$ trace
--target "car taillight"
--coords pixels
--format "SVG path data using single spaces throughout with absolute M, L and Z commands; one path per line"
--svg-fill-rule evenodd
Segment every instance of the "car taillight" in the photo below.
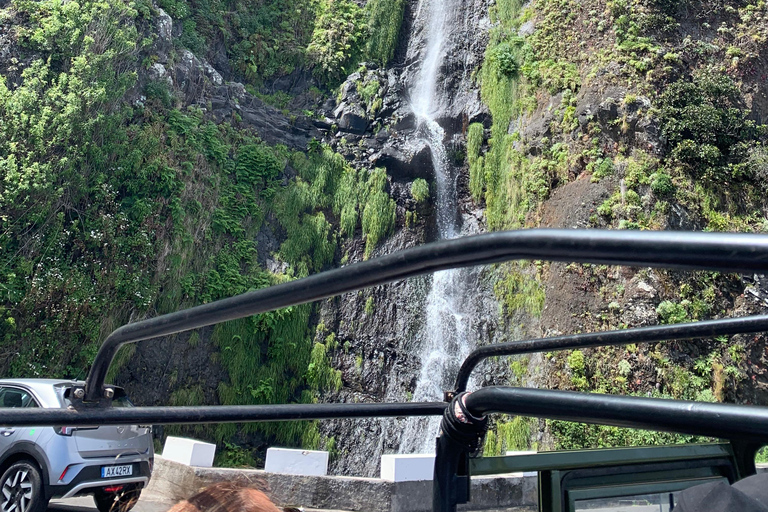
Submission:
M 69 469 L 73 466 L 73 464 L 69 464 L 64 470 L 59 478 L 59 481 L 63 481 L 64 478 Z

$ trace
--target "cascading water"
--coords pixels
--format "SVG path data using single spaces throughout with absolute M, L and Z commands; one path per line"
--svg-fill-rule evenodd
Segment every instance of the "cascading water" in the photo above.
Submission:
M 442 272 L 384 286 L 375 291 L 375 314 L 363 313 L 364 295 L 357 294 L 343 297 L 325 309 L 326 325 L 337 325 L 337 335 L 350 344 L 350 354 L 339 356 L 350 384 L 328 398 L 333 402 L 397 402 L 408 400 L 441 401 L 443 390 L 451 388 L 460 363 L 474 345 L 497 339 L 498 307 L 489 282 L 484 277 L 481 269 Z M 389 95 L 383 103 L 395 109 L 384 132 L 389 136 L 386 149 L 405 157 L 424 155 L 428 147 L 436 185 L 435 217 L 438 237 L 444 239 L 481 232 L 483 210 L 471 202 L 461 180 L 466 177 L 452 160 L 448 148 L 462 143 L 462 131 L 469 123 L 486 119 L 487 113 L 472 77 L 482 63 L 490 22 L 487 11 L 492 0 L 409 0 L 403 37 L 408 39 L 407 52 L 397 57 L 397 64 L 386 72 Z M 321 435 L 335 440 L 339 456 L 332 464 L 333 473 L 373 477 L 379 475 L 380 454 L 396 452 L 431 452 L 440 420 L 371 419 L 367 420 L 342 420 L 321 423 Z M 383 254 L 425 242 L 433 225 L 420 221 L 416 227 L 402 226 L 381 248 Z M 429 177 L 420 156 L 413 168 L 387 167 L 394 191 L 402 198 L 404 189 L 416 177 Z M 357 77 L 351 77 L 346 89 L 355 90 Z
M 441 108 L 450 98 L 442 97 L 438 85 L 440 70 L 447 48 L 447 35 L 458 7 L 456 0 L 421 0 L 418 15 L 429 23 L 424 36 L 426 42 L 421 67 L 411 87 L 411 107 L 418 123 L 417 135 L 430 147 L 436 182 L 436 218 L 439 238 L 448 239 L 458 236 L 460 229 L 456 180 L 456 170 L 449 161 L 445 144 L 445 132 L 437 121 Z M 450 387 L 461 362 L 469 353 L 473 346 L 469 336 L 471 315 L 469 308 L 472 296 L 477 293 L 468 286 L 467 271 L 448 270 L 435 273 L 426 302 L 426 316 L 421 357 L 421 371 L 413 398 L 414 401 L 441 401 L 443 392 Z M 438 431 L 440 418 L 414 418 L 407 421 L 400 446 L 400 453 L 425 453 L 434 451 L 434 439 Z

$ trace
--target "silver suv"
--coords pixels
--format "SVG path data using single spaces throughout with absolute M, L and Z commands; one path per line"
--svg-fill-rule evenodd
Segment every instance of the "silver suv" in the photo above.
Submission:
M 149 483 L 154 456 L 150 426 L 101 426 L 81 427 L 61 426 L 49 427 L 0 428 L 0 512 L 43 512 L 51 498 L 91 494 L 100 512 L 125 512 L 135 504 L 142 488 Z M 19 408 L 63 408 L 70 406 L 69 395 L 73 386 L 79 382 L 45 379 L 0 380 L 0 417 L 4 408 L 12 407 Z M 114 387 L 113 407 L 131 407 L 131 403 L 121 388 Z

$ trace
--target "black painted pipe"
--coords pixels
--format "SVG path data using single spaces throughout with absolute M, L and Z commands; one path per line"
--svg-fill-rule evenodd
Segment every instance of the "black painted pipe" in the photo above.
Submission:
M 703 321 L 663 326 L 657 326 L 563 336 L 503 343 L 479 347 L 467 356 L 458 372 L 455 387 L 457 393 L 465 391 L 472 371 L 484 359 L 495 356 L 503 356 L 605 346 L 626 345 L 627 344 L 714 337 L 719 336 L 768 331 L 768 314 L 748 317 Z
M 157 424 L 245 423 L 253 422 L 382 417 L 432 416 L 442 415 L 446 407 L 445 402 L 399 403 L 305 404 L 238 406 L 154 407 L 107 408 L 93 407 L 78 409 L 5 408 L 0 415 L 0 426 L 8 427 L 27 426 L 60 426 Z
M 433 243 L 282 284 L 120 327 L 107 337 L 97 354 L 86 381 L 84 400 L 97 403 L 102 397 L 105 377 L 112 360 L 122 345 L 245 317 L 293 305 L 301 304 L 356 290 L 444 269 L 493 263 L 509 260 L 526 259 L 691 269 L 718 270 L 728 272 L 761 273 L 768 272 L 768 235 L 679 232 L 612 231 L 606 230 L 558 230 L 536 229 L 493 233 Z
M 503 413 L 515 415 L 659 431 L 665 431 L 727 439 L 756 440 L 768 441 L 768 407 L 688 401 L 628 396 L 622 396 L 552 390 L 508 387 L 485 387 L 466 396 L 466 408 L 474 415 L 480 416 L 492 413 Z

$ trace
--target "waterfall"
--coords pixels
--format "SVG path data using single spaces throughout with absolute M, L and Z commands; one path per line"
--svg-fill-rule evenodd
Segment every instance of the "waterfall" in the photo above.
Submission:
M 436 183 L 436 218 L 439 238 L 450 239 L 459 235 L 461 228 L 457 192 L 457 174 L 448 157 L 445 143 L 446 133 L 438 123 L 441 107 L 451 101 L 438 86 L 441 66 L 447 51 L 448 33 L 458 9 L 456 0 L 421 0 L 417 17 L 429 25 L 422 28 L 424 35 L 423 56 L 420 69 L 410 89 L 410 104 L 418 122 L 417 136 L 430 147 Z M 451 388 L 460 364 L 474 347 L 469 337 L 472 298 L 477 292 L 469 287 L 468 271 L 446 270 L 434 274 L 431 288 L 426 299 L 426 320 L 423 333 L 423 345 L 420 357 L 421 371 L 413 397 L 414 401 L 441 401 L 445 390 Z M 407 421 L 400 446 L 400 453 L 428 453 L 434 451 L 434 441 L 439 428 L 440 418 L 414 418 Z
M 341 298 L 336 306 L 327 305 L 326 316 L 333 318 L 335 307 L 339 324 L 338 336 L 347 338 L 359 351 L 346 357 L 347 371 L 357 372 L 357 382 L 330 397 L 331 401 L 360 402 L 441 401 L 444 390 L 451 389 L 460 363 L 474 346 L 497 339 L 498 308 L 490 282 L 483 278 L 483 269 L 471 268 L 454 271 L 445 271 L 388 285 L 378 289 L 376 315 L 360 317 L 360 296 Z M 397 66 L 388 70 L 389 86 L 397 95 L 395 119 L 402 122 L 402 127 L 389 126 L 392 148 L 405 155 L 420 153 L 428 147 L 434 172 L 434 216 L 437 238 L 446 239 L 482 232 L 483 213 L 479 206 L 467 202 L 468 191 L 458 185 L 465 176 L 460 172 L 462 167 L 452 160 L 449 148 L 463 144 L 461 131 L 470 122 L 483 121 L 488 114 L 472 77 L 482 63 L 490 22 L 487 13 L 492 0 L 409 0 L 407 50 L 399 58 Z M 336 441 L 339 457 L 332 463 L 333 473 L 373 477 L 379 474 L 380 454 L 397 452 L 406 453 L 433 451 L 440 419 L 376 419 L 321 422 L 321 434 Z M 381 250 L 389 252 L 424 242 L 423 235 L 434 233 L 431 226 L 414 229 L 404 227 L 385 243 Z M 393 184 L 402 188 L 412 176 L 394 177 Z

